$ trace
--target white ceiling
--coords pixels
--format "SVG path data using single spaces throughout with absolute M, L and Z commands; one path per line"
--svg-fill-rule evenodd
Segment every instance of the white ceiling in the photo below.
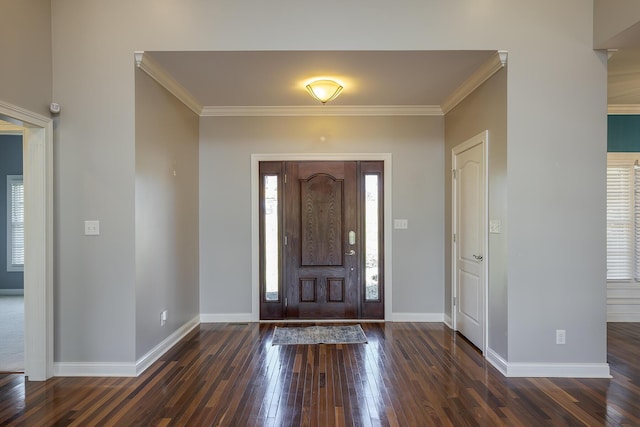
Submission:
M 496 51 L 263 51 L 167 52 L 154 51 L 146 53 L 195 97 L 200 105 L 217 107 L 258 106 L 311 106 L 320 104 L 304 90 L 304 82 L 315 77 L 333 77 L 342 81 L 345 87 L 340 96 L 330 105 L 357 106 L 400 106 L 439 105 L 477 69 L 494 55 Z

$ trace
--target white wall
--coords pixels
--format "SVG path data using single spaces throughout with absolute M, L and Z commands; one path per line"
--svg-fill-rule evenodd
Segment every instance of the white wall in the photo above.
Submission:
M 199 315 L 199 295 L 198 278 L 199 274 L 198 195 L 198 137 L 199 117 L 139 69 L 135 71 L 136 95 L 136 173 L 135 196 L 136 301 L 136 361 L 178 329 Z M 160 315 L 163 310 L 169 311 L 166 325 L 161 326 Z
M 488 178 L 489 220 L 501 220 L 502 232 L 498 234 L 489 234 L 489 253 L 485 258 L 488 263 L 489 274 L 488 289 L 488 321 L 487 326 L 489 333 L 487 346 L 508 361 L 508 287 L 507 276 L 508 254 L 507 242 L 508 238 L 507 186 L 508 182 L 507 171 L 507 68 L 503 68 L 445 116 L 445 236 L 450 236 L 452 232 L 452 209 L 451 154 L 453 148 L 485 130 L 489 130 L 488 143 Z M 445 253 L 445 312 L 451 317 L 451 299 L 452 291 L 451 268 L 451 239 L 447 239 Z
M 202 118 L 200 134 L 200 242 L 201 248 L 200 309 L 203 314 L 246 314 L 251 313 L 251 203 L 250 190 L 251 154 L 285 153 L 393 153 L 393 217 L 409 219 L 409 230 L 393 230 L 393 313 L 438 314 L 443 313 L 443 189 L 443 117 L 313 117 L 227 118 Z M 319 141 L 325 135 L 326 141 Z
M 606 67 L 604 54 L 593 52 L 593 3 L 580 0 L 523 2 L 462 0 L 455 2 L 408 0 L 397 2 L 376 0 L 363 4 L 329 0 L 323 5 L 339 9 L 329 32 L 307 24 L 317 4 L 289 0 L 255 3 L 186 0 L 175 4 L 148 0 L 97 2 L 58 0 L 52 3 L 53 24 L 54 98 L 66 108 L 56 132 L 56 283 L 58 306 L 56 347 L 58 360 L 126 360 L 134 357 L 133 343 L 135 270 L 134 233 L 134 80 L 132 52 L 138 50 L 421 49 L 500 49 L 509 50 L 509 76 L 507 85 L 508 195 L 509 360 L 521 362 L 606 362 L 604 271 L 606 100 Z M 81 236 L 82 219 L 101 218 L 105 233 L 98 239 L 89 240 Z M 567 345 L 555 346 L 554 339 L 556 328 L 567 329 Z M 245 309 L 244 298 L 229 310 Z M 121 315 L 113 317 L 113 307 L 120 307 Z M 212 296 L 202 294 L 205 305 Z

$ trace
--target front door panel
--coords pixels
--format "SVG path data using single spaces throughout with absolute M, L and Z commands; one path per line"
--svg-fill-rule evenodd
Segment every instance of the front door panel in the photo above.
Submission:
M 286 248 L 285 279 L 287 297 L 286 318 L 354 318 L 358 316 L 359 245 L 357 241 L 350 245 L 348 231 L 356 231 L 358 226 L 357 209 L 357 162 L 288 162 L 286 169 L 287 182 L 285 186 L 287 204 L 285 208 L 287 243 Z

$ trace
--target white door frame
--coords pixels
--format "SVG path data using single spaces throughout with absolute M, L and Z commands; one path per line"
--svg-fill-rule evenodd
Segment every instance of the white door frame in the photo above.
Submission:
M 384 303 L 385 310 L 384 320 L 392 321 L 392 224 L 392 153 L 333 153 L 329 154 L 315 153 L 285 153 L 283 154 L 251 154 L 251 209 L 252 263 L 252 311 L 250 321 L 260 322 L 260 317 L 259 254 L 259 162 L 264 161 L 303 161 L 307 160 L 314 161 L 384 161 L 384 208 Z
M 488 346 L 488 289 L 489 255 L 488 245 L 489 241 L 488 224 L 488 209 L 489 205 L 488 176 L 488 130 L 486 130 L 455 146 L 452 150 L 451 158 L 452 174 L 456 167 L 456 156 L 461 153 L 479 144 L 483 146 L 484 189 L 483 236 L 483 260 L 482 264 L 484 306 L 483 321 L 483 347 L 480 349 L 484 355 Z M 457 195 L 456 180 L 452 178 L 452 198 L 451 221 L 452 233 L 450 237 L 451 241 L 451 268 L 452 298 L 450 302 L 451 306 L 452 319 L 452 323 L 454 330 L 458 331 L 457 320 L 457 308 L 455 304 L 458 298 L 457 291 L 457 277 L 456 273 L 457 265 L 456 255 L 457 251 L 457 243 L 453 237 L 457 232 L 456 227 L 457 204 L 456 201 Z
M 23 169 L 25 193 L 25 257 L 24 280 L 25 314 L 25 375 L 32 381 L 43 381 L 53 375 L 53 123 L 52 119 L 4 102 L 0 101 L 0 118 L 24 127 L 23 138 Z

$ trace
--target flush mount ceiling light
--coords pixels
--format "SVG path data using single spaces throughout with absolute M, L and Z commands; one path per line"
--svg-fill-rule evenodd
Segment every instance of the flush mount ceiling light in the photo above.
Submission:
M 307 83 L 306 88 L 310 95 L 324 104 L 334 99 L 341 93 L 343 86 L 339 83 L 333 80 L 329 79 L 317 79 L 311 81 Z

